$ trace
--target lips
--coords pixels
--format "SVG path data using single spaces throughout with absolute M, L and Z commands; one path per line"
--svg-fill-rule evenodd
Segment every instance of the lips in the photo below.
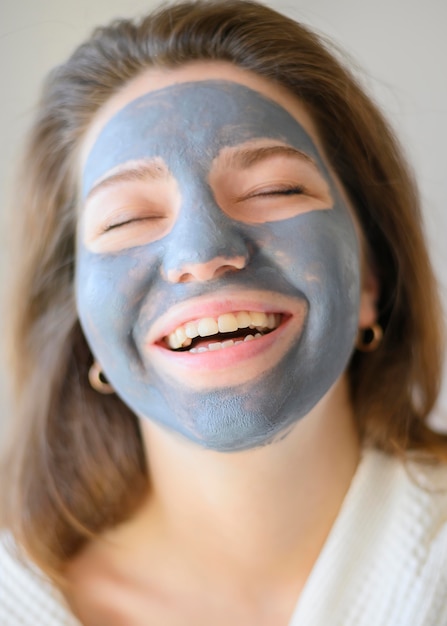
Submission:
M 172 350 L 186 350 L 193 354 L 210 350 L 215 350 L 234 346 L 245 341 L 250 341 L 261 337 L 280 326 L 282 315 L 277 313 L 269 313 L 258 311 L 237 311 L 224 313 L 216 317 L 205 317 L 187 322 L 179 326 L 164 339 L 165 345 Z
M 268 291 L 249 291 L 243 292 L 239 291 L 221 291 L 213 297 L 209 295 L 191 299 L 173 306 L 152 325 L 144 343 L 145 361 L 161 375 L 196 389 L 214 388 L 238 385 L 261 376 L 277 364 L 300 338 L 308 312 L 308 304 L 304 298 L 292 297 Z

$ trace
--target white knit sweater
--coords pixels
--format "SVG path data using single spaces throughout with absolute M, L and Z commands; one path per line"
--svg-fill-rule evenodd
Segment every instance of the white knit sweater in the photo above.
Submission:
M 365 451 L 360 464 L 336 521 L 298 601 L 289 626 L 447 626 L 447 467 L 433 467 L 413 462 L 406 465 L 377 451 Z M 0 545 L 0 626 L 78 626 L 79 622 L 70 614 L 58 592 L 35 571 L 34 573 L 7 553 L 5 537 Z

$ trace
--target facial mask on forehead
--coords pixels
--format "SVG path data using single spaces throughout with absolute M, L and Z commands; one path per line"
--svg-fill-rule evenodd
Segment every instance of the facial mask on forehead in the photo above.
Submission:
M 86 223 L 94 208 L 94 220 L 106 220 L 116 197 L 122 193 L 125 207 L 131 206 L 137 183 L 130 180 L 87 203 L 78 233 L 76 291 L 79 317 L 89 345 L 117 393 L 140 417 L 151 419 L 202 446 L 221 451 L 241 450 L 269 443 L 311 410 L 344 371 L 353 347 L 357 326 L 360 281 L 358 247 L 353 221 L 316 147 L 299 122 L 281 106 L 246 86 L 233 82 L 209 80 L 175 85 L 140 96 L 122 109 L 104 126 L 88 156 L 81 184 L 85 198 L 101 180 L 131 164 L 162 163 L 165 178 L 155 186 L 154 179 L 138 181 L 138 194 L 151 206 L 158 201 L 170 217 L 155 235 L 154 219 L 131 220 L 96 236 L 95 247 L 86 244 Z M 222 156 L 248 146 L 287 146 L 297 153 L 296 174 L 292 155 L 283 162 L 292 179 L 284 189 L 282 167 L 273 155 L 255 165 L 233 169 Z M 329 200 L 325 206 L 304 189 L 309 181 L 319 189 L 326 188 Z M 253 179 L 258 193 L 237 202 L 230 199 Z M 221 315 L 232 329 L 236 319 L 237 330 L 215 334 Z M 183 334 L 199 332 L 201 323 L 209 337 L 181 341 Z M 313 166 L 315 174 L 304 163 L 302 181 L 299 154 Z M 247 319 L 239 314 L 247 312 L 254 328 L 240 327 Z M 233 344 L 211 349 L 207 346 L 233 340 Z

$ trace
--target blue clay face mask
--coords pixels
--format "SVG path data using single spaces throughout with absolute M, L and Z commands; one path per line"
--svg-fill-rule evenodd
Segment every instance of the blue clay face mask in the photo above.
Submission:
M 119 396 L 139 417 L 150 419 L 204 447 L 224 452 L 262 446 L 276 439 L 312 409 L 344 371 L 353 348 L 359 310 L 360 268 L 358 245 L 353 221 L 315 144 L 299 122 L 277 103 L 240 83 L 208 80 L 174 85 L 140 96 L 115 114 L 102 129 L 88 155 L 82 178 L 84 203 L 78 231 L 76 294 L 80 321 L 92 351 Z

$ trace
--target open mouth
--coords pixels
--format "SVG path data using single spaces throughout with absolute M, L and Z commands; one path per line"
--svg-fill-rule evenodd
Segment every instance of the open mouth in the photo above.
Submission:
M 284 315 L 277 313 L 267 313 L 256 311 L 241 311 L 237 312 L 225 313 L 216 317 L 207 317 L 191 321 L 179 326 L 171 333 L 163 338 L 163 345 L 172 351 L 181 352 L 200 353 L 223 349 L 258 339 L 273 331 L 281 325 Z

